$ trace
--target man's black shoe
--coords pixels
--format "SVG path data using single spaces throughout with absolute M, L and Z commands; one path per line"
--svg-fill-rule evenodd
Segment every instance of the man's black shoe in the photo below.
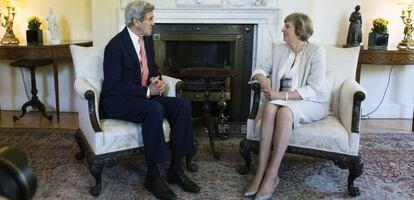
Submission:
M 146 189 L 152 193 L 155 197 L 161 200 L 176 200 L 176 196 L 173 191 L 172 191 L 161 177 L 146 177 L 145 182 L 144 184 Z
M 173 174 L 169 172 L 167 172 L 167 182 L 171 183 L 175 183 L 179 185 L 183 190 L 192 193 L 197 193 L 200 191 L 200 187 L 186 176 L 182 170 L 177 170 L 179 171 Z

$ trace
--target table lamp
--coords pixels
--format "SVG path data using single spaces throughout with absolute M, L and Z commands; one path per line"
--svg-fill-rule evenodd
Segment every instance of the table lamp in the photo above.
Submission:
M 400 17 L 405 25 L 404 30 L 404 37 L 402 41 L 398 44 L 397 48 L 400 50 L 414 50 L 414 41 L 412 38 L 412 33 L 414 29 L 413 24 L 412 17 L 411 19 L 412 5 L 412 1 L 410 0 L 397 0 L 397 4 L 402 6 L 402 12 Z
M 0 11 L 0 22 L 1 26 L 5 27 L 5 33 L 3 37 L 0 42 L 3 45 L 15 45 L 19 43 L 19 41 L 14 34 L 13 29 L 14 18 L 16 14 L 15 5 L 15 1 L 17 0 L 6 0 L 6 5 L 7 13 L 2 19 L 2 14 Z M 3 19 L 4 17 L 4 21 L 3 23 Z

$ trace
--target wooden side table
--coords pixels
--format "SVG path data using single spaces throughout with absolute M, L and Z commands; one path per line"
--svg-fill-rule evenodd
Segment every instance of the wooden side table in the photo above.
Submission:
M 361 50 L 359 56 L 356 74 L 356 81 L 360 83 L 360 76 L 361 68 L 362 64 L 383 65 L 393 65 L 397 66 L 406 65 L 414 65 L 414 51 L 391 50 Z M 413 132 L 414 130 L 414 109 L 413 107 L 412 129 Z
M 33 59 L 51 59 L 53 62 L 53 68 L 54 84 L 55 94 L 56 116 L 57 121 L 59 124 L 60 118 L 59 92 L 58 61 L 65 59 L 70 59 L 71 55 L 69 47 L 71 44 L 83 46 L 92 46 L 93 43 L 90 41 L 63 41 L 58 44 L 49 44 L 29 45 L 22 43 L 18 45 L 0 45 L 0 59 L 5 60 Z
M 31 92 L 32 96 L 30 100 L 23 104 L 21 110 L 22 112 L 20 116 L 13 116 L 13 121 L 15 122 L 24 116 L 27 112 L 27 107 L 30 106 L 37 108 L 45 118 L 47 118 L 50 122 L 52 119 L 52 115 L 47 115 L 45 105 L 38 99 L 37 95 L 38 91 L 36 85 L 36 78 L 35 71 L 37 67 L 40 67 L 49 65 L 53 63 L 53 60 L 49 59 L 35 59 L 31 60 L 18 60 L 11 63 L 10 64 L 11 66 L 16 67 L 22 67 L 27 68 L 30 70 L 31 78 Z
M 179 76 L 187 78 L 194 78 L 204 80 L 201 83 L 191 86 L 191 90 L 192 89 L 203 91 L 204 95 L 203 107 L 202 109 L 203 113 L 202 114 L 205 126 L 207 127 L 208 131 L 210 145 L 213 155 L 215 159 L 220 159 L 220 154 L 215 150 L 215 146 L 214 137 L 215 135 L 219 136 L 215 129 L 217 127 L 217 123 L 223 123 L 226 119 L 222 112 L 226 105 L 224 97 L 224 90 L 228 89 L 229 86 L 225 84 L 227 78 L 231 78 L 233 74 L 231 70 L 226 68 L 220 68 L 198 67 L 194 67 L 192 68 L 186 68 L 181 70 Z M 222 97 L 218 104 L 220 111 L 219 118 L 218 122 L 213 120 L 212 121 L 211 112 L 210 91 L 222 91 Z M 220 134 L 225 134 L 224 139 L 227 134 L 225 131 Z M 184 80 L 184 88 L 186 88 L 186 83 Z M 220 80 L 218 83 L 214 82 Z

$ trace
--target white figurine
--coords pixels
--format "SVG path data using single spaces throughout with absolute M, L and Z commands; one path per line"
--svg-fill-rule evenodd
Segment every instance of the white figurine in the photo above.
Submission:
M 50 32 L 50 36 L 51 36 L 48 42 L 48 43 L 53 44 L 57 44 L 61 42 L 60 32 L 59 30 L 59 26 L 56 21 L 56 17 L 53 12 L 53 9 L 51 8 L 49 8 L 49 14 L 47 18 L 46 19 L 48 23 L 48 29 Z

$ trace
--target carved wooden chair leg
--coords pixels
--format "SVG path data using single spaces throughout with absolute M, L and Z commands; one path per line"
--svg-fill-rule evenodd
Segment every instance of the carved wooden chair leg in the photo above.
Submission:
M 198 170 L 198 166 L 192 162 L 192 158 L 195 156 L 199 149 L 199 144 L 197 140 L 195 138 L 194 140 L 195 151 L 192 155 L 186 156 L 186 169 L 191 172 L 196 172 Z
M 75 140 L 78 145 L 80 149 L 80 151 L 75 154 L 75 159 L 81 161 L 79 160 L 83 160 L 85 157 L 85 147 L 82 141 L 82 133 L 80 129 L 77 129 L 77 130 L 74 136 L 75 138 Z
M 249 143 L 245 137 L 240 143 L 239 149 L 240 153 L 243 158 L 245 162 L 245 165 L 240 165 L 237 169 L 237 171 L 238 173 L 243 175 L 248 173 L 250 169 L 251 165 L 251 156 L 252 148 L 250 144 Z
M 101 190 L 101 177 L 104 165 L 104 161 L 100 160 L 92 160 L 88 162 L 89 168 L 89 169 L 95 180 L 95 185 L 91 187 L 90 192 L 90 194 L 94 196 L 98 196 L 100 194 Z
M 354 186 L 354 180 L 358 177 L 363 173 L 364 163 L 360 155 L 358 155 L 358 156 L 351 160 L 349 166 L 348 186 L 348 190 L 351 196 L 356 196 L 360 195 L 360 193 L 359 188 Z

